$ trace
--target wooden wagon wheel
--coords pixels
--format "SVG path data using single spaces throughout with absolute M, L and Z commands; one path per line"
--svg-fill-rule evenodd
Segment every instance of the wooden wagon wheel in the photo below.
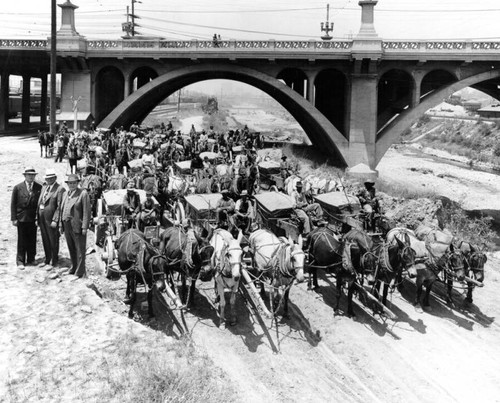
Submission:
M 178 201 L 177 201 L 174 206 L 174 219 L 178 221 L 179 222 L 181 222 L 186 218 L 184 206 Z

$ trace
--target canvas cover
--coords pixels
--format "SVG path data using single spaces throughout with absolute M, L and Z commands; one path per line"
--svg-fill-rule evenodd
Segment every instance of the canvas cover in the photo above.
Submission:
M 361 207 L 359 201 L 357 197 L 351 195 L 347 195 L 343 192 L 331 192 L 327 193 L 321 194 L 314 196 L 315 201 L 321 205 L 321 207 L 329 213 L 338 215 L 347 214 L 358 214 Z
M 278 192 L 264 192 L 254 196 L 257 203 L 257 209 L 261 215 L 264 219 L 271 218 L 280 218 L 289 217 L 293 211 L 294 202 L 292 197 L 286 194 Z
M 206 151 L 208 152 L 204 152 L 200 153 L 200 156 L 202 160 L 206 157 L 208 157 L 208 159 L 212 161 L 218 158 L 219 156 L 219 154 L 218 153 L 210 152 Z
M 123 203 L 124 198 L 127 191 L 126 189 L 118 189 L 114 190 L 109 190 L 104 192 L 102 196 L 103 202 L 105 209 L 103 213 L 113 215 L 121 215 L 121 211 Z M 141 189 L 133 189 L 139 194 L 141 203 L 144 203 L 146 199 L 146 192 Z M 153 195 L 153 199 L 155 206 L 159 207 L 159 204 Z
M 259 167 L 260 173 L 265 175 L 280 174 L 281 170 L 280 169 L 280 163 L 276 161 L 270 160 L 268 161 L 263 161 L 258 164 Z
M 211 194 L 197 194 L 189 195 L 185 196 L 186 204 L 186 215 L 194 221 L 201 219 L 216 219 L 216 214 L 215 210 L 218 202 L 222 197 L 221 193 L 213 193 Z
M 128 161 L 128 164 L 131 170 L 132 169 L 142 168 L 143 164 L 142 160 L 140 159 L 135 159 Z
M 191 161 L 189 160 L 185 160 L 187 161 L 183 161 L 175 162 L 174 164 L 176 169 L 178 173 L 183 174 L 187 174 L 191 173 Z

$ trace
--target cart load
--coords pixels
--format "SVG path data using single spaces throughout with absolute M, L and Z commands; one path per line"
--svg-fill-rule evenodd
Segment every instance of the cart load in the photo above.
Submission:
M 443 231 L 432 228 L 424 225 L 420 225 L 415 231 L 415 234 L 418 239 L 425 242 L 426 247 L 430 254 L 436 259 L 441 258 L 451 246 L 453 239 L 453 235 L 447 230 Z
M 292 197 L 283 193 L 277 192 L 264 192 L 254 196 L 256 201 L 257 211 L 265 224 L 271 219 L 283 218 L 290 217 L 291 213 L 293 212 L 294 202 Z
M 199 220 L 212 220 L 215 222 L 217 218 L 216 215 L 216 207 L 219 201 L 222 197 L 222 195 L 218 193 L 213 193 L 211 194 L 194 194 L 185 196 L 186 204 L 186 215 L 191 218 L 195 222 Z
M 122 211 L 123 201 L 127 192 L 127 189 L 118 189 L 114 190 L 110 190 L 106 191 L 102 194 L 103 202 L 103 206 L 105 209 L 104 213 L 108 215 L 121 215 Z M 146 200 L 146 192 L 141 189 L 133 189 L 139 194 L 141 203 L 144 203 Z M 158 202 L 153 196 L 153 199 L 155 206 L 160 207 Z
M 362 228 L 362 223 L 357 219 L 361 208 L 358 198 L 354 196 L 345 194 L 344 192 L 330 192 L 328 193 L 321 194 L 314 196 L 315 201 L 320 204 L 327 218 L 335 221 L 345 223 L 355 228 Z
M 189 160 L 185 160 L 187 161 L 179 161 L 174 163 L 176 173 L 178 173 L 180 175 L 187 175 L 191 174 L 191 161 Z
M 146 143 L 138 139 L 134 139 L 132 143 L 133 148 L 139 148 L 141 149 L 145 147 L 146 145 Z
M 280 163 L 276 161 L 272 160 L 267 160 L 269 161 L 263 161 L 258 164 L 260 173 L 267 176 L 280 174 L 281 170 L 280 169 Z
M 143 165 L 143 163 L 142 159 L 134 159 L 127 162 L 131 170 L 133 171 L 142 169 Z

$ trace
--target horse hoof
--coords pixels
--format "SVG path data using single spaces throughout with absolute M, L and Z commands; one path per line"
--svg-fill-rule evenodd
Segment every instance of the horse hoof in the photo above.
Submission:
M 356 314 L 352 311 L 348 311 L 347 314 L 348 317 L 351 318 L 356 318 Z

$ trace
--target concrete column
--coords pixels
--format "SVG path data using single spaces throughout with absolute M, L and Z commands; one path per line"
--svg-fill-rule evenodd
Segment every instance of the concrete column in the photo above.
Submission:
M 8 126 L 9 101 L 9 74 L 5 72 L 1 74 L 0 80 L 0 130 L 6 130 Z
M 124 73 L 124 98 L 126 98 L 131 94 L 130 75 L 131 74 Z
M 47 84 L 48 82 L 47 75 L 42 75 L 41 79 L 42 83 L 41 93 L 40 114 L 40 124 L 44 127 L 47 123 L 47 108 L 48 100 L 47 93 L 48 95 L 47 88 Z
M 315 75 L 308 75 L 307 80 L 307 90 L 306 99 L 313 105 L 315 105 L 315 98 L 314 85 Z
M 24 127 L 28 127 L 30 122 L 30 76 L 24 75 L 23 76 L 22 101 L 22 124 Z
M 63 117 L 61 119 L 61 115 L 56 116 L 57 121 L 62 120 L 73 121 L 73 103 L 71 98 L 76 99 L 80 98 L 78 105 L 78 115 L 79 119 L 82 118 L 91 112 L 92 103 L 92 95 L 91 72 L 87 71 L 78 72 L 62 71 L 61 78 L 61 113 L 63 113 Z
M 348 163 L 351 168 L 361 163 L 367 165 L 372 169 L 375 169 L 375 147 L 377 124 L 377 75 L 373 74 L 362 74 L 356 73 L 351 76 L 350 109 L 349 148 Z
M 410 108 L 413 108 L 419 105 L 420 101 L 421 93 L 421 83 L 423 78 L 423 74 L 420 72 L 414 72 L 413 75 L 414 80 L 413 85 L 411 97 L 411 101 Z

